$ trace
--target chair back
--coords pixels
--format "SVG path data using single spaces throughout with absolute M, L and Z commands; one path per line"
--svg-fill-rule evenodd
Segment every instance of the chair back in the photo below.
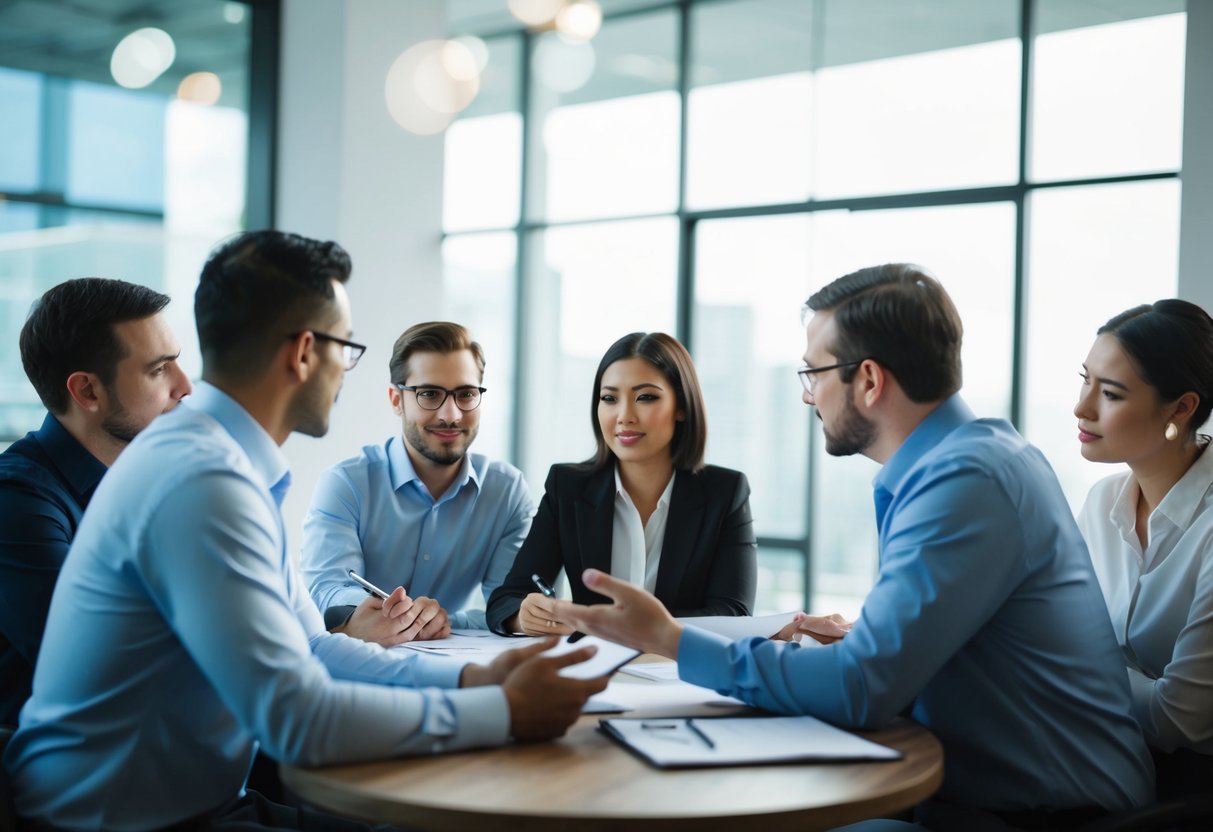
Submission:
M 17 828 L 16 816 L 12 803 L 7 770 L 0 764 L 0 832 L 16 832 Z M 5 749 L 15 730 L 12 726 L 0 725 L 0 757 L 2 757 Z

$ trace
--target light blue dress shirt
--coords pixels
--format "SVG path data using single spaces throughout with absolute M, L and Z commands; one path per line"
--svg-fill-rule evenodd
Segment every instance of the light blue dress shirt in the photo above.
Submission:
M 159 828 L 217 808 L 240 794 L 258 741 L 273 758 L 309 766 L 503 743 L 508 733 L 508 708 L 499 686 L 453 691 L 462 665 L 405 651 L 391 651 L 327 631 L 287 554 L 279 506 L 290 480 L 285 458 L 270 437 L 235 401 L 205 382 L 179 408 L 159 418 L 126 449 L 100 485 L 83 520 L 54 593 L 30 699 L 4 757 L 19 814 L 62 828 L 124 830 Z
M 506 576 L 530 527 L 534 506 L 520 470 L 476 453 L 465 455 L 459 475 L 437 501 L 418 477 L 399 435 L 380 445 L 365 446 L 360 454 L 325 471 L 318 482 L 304 526 L 301 568 L 316 604 L 323 611 L 335 606 L 360 604 L 367 596 L 348 576 L 349 568 L 388 592 L 403 585 L 411 597 L 433 597 L 447 610 L 453 628 L 486 629 L 483 604 Z M 483 601 L 471 598 L 479 586 Z
M 1153 769 L 1140 731 L 1130 714 L 1130 695 L 1121 657 L 1085 547 L 1054 474 L 1043 456 L 1003 420 L 977 420 L 959 397 L 951 397 L 925 419 L 885 465 L 874 482 L 881 571 L 850 634 L 830 647 L 811 647 L 754 639 L 732 643 L 688 626 L 677 655 L 682 678 L 779 713 L 807 713 L 847 727 L 877 727 L 905 711 L 939 737 L 945 752 L 945 774 L 940 799 L 990 810 L 1062 809 L 1093 805 L 1114 809 L 1147 803 L 1153 794 Z

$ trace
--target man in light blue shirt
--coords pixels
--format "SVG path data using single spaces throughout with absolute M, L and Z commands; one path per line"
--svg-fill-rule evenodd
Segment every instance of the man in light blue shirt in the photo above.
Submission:
M 558 737 L 579 715 L 581 705 L 606 679 L 579 685 L 556 674 L 563 661 L 537 655 L 532 647 L 510 652 L 487 667 L 452 663 L 328 634 L 288 555 L 280 508 L 291 478 L 280 446 L 293 431 L 321 437 L 345 373 L 354 366 L 365 348 L 349 340 L 348 257 L 338 245 L 267 230 L 235 236 L 210 255 L 194 299 L 204 378 L 188 401 L 141 433 L 106 474 L 84 517 L 55 590 L 29 701 L 4 757 L 18 814 L 44 829 L 151 830 L 181 824 L 191 828 L 299 828 L 300 814 L 243 791 L 257 743 L 275 760 L 316 765 L 498 744 L 514 737 Z M 339 819 L 310 819 L 308 828 L 345 828 Z
M 838 725 L 861 728 L 880 727 L 904 712 L 930 729 L 944 745 L 945 779 L 936 797 L 919 807 L 919 817 L 930 829 L 971 829 L 992 819 L 1021 828 L 1063 829 L 1108 811 L 1150 801 L 1154 774 L 1143 739 L 1130 713 L 1129 692 L 1121 658 L 1085 548 L 1055 477 L 1045 458 L 1002 419 L 977 419 L 959 397 L 961 320 L 941 285 L 917 267 L 896 263 L 844 276 L 811 297 L 803 378 L 805 403 L 815 406 L 831 455 L 863 454 L 884 465 L 873 485 L 880 544 L 880 573 L 857 621 L 850 626 L 819 618 L 799 622 L 801 631 L 829 633 L 828 647 L 809 647 L 758 638 L 733 642 L 676 622 L 647 594 L 591 570 L 586 585 L 615 599 L 615 605 L 561 608 L 561 617 L 583 630 L 678 659 L 680 677 L 779 713 L 815 715 Z
M 505 577 L 529 529 L 534 507 L 521 473 L 512 466 L 468 451 L 479 430 L 485 361 L 482 348 L 460 324 L 428 321 L 409 328 L 396 341 L 389 365 L 391 381 L 387 391 L 393 412 L 402 420 L 402 433 L 328 469 L 319 480 L 304 526 L 302 569 L 310 590 L 330 629 L 387 646 L 445 636 L 451 627 L 486 629 L 483 603 Z M 351 569 L 380 588 L 397 587 L 386 601 L 370 596 L 348 576 Z M 484 600 L 471 599 L 478 588 Z

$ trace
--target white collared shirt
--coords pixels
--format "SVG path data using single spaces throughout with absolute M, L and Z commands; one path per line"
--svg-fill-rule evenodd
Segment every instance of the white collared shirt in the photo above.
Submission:
M 1133 695 L 1133 710 L 1151 745 L 1165 751 L 1188 747 L 1203 753 L 1213 753 L 1213 451 L 1205 450 L 1149 516 L 1147 546 L 1143 552 L 1135 531 L 1136 505 L 1141 491 L 1130 471 L 1104 479 L 1092 489 L 1078 518 L 1117 636 L 1126 656 Z
M 639 586 L 653 594 L 655 589 L 674 480 L 677 474 L 673 474 L 659 498 L 656 508 L 646 524 L 642 523 L 639 512 L 622 483 L 617 465 L 615 471 L 616 491 L 612 541 L 611 575 Z

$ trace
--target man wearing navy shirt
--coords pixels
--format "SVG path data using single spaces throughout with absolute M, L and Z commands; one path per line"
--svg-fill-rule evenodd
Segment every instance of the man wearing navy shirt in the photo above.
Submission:
M 21 706 L 29 696 L 33 671 L 55 583 L 86 506 L 102 476 L 134 436 L 161 413 L 172 409 L 192 388 L 177 362 L 180 349 L 162 311 L 171 298 L 145 287 L 113 279 L 83 278 L 67 281 L 47 291 L 35 305 L 20 334 L 20 351 L 24 369 L 48 412 L 41 427 L 14 443 L 0 457 L 0 723 L 15 724 Z

